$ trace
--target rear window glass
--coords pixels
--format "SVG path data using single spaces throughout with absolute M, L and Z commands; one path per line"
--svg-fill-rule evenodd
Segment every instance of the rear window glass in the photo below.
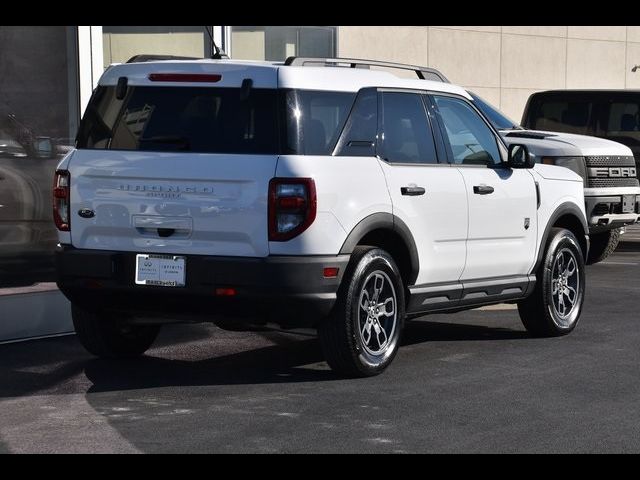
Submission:
M 254 89 L 244 96 L 239 88 L 175 87 L 164 87 L 130 86 L 124 100 L 117 100 L 114 87 L 99 87 L 94 94 L 82 121 L 77 140 L 77 148 L 152 151 L 183 151 L 205 153 L 225 153 L 270 154 L 278 153 L 279 141 L 277 122 L 277 94 L 276 90 Z
M 589 134 L 591 118 L 592 105 L 590 102 L 570 101 L 563 100 L 559 101 L 554 100 L 538 102 L 537 107 L 530 117 L 529 127 L 536 130 L 542 130 L 555 131 L 580 134 Z
M 238 88 L 130 86 L 124 99 L 116 99 L 115 87 L 103 87 L 96 89 L 81 123 L 77 139 L 77 148 L 150 151 L 183 151 L 204 153 L 257 154 L 272 154 L 331 155 L 355 99 L 356 93 L 300 90 L 251 89 L 247 96 Z

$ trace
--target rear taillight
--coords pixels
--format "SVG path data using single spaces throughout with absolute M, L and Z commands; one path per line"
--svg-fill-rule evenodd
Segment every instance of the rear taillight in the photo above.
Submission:
M 53 215 L 56 226 L 60 231 L 70 231 L 70 175 L 68 171 L 64 170 L 59 170 L 55 173 L 53 189 Z
M 269 188 L 269 241 L 287 241 L 299 235 L 307 229 L 315 221 L 317 205 L 315 185 L 314 180 L 309 178 L 275 178 L 270 181 Z

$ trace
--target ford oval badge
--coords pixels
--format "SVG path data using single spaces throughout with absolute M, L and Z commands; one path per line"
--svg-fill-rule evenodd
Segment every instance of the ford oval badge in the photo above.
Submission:
M 95 216 L 95 212 L 93 210 L 86 208 L 82 208 L 84 209 L 79 210 L 78 215 L 82 217 L 83 218 L 88 218 L 86 219 L 92 218 Z

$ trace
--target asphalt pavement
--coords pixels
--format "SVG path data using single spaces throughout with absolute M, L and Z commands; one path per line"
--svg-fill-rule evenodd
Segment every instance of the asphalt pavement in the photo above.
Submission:
M 614 256 L 587 270 L 588 290 L 583 315 L 575 331 L 565 338 L 535 339 L 527 335 L 512 305 L 445 315 L 433 315 L 409 324 L 404 337 L 404 344 L 391 367 L 379 377 L 353 380 L 337 378 L 323 361 L 317 339 L 282 333 L 230 333 L 209 325 L 166 326 L 155 346 L 140 360 L 115 362 L 96 359 L 85 353 L 74 336 L 0 346 L 0 452 L 105 452 L 150 453 L 156 452 L 267 453 L 318 452 L 562 452 L 640 452 L 640 229 L 630 229 Z

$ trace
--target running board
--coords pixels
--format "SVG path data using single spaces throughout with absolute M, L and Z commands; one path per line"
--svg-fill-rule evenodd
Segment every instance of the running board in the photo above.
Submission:
M 407 313 L 411 315 L 432 312 L 465 309 L 523 299 L 527 297 L 534 289 L 536 280 L 535 275 L 525 275 L 483 279 L 437 284 L 410 286 L 409 291 L 410 297 L 407 309 Z

